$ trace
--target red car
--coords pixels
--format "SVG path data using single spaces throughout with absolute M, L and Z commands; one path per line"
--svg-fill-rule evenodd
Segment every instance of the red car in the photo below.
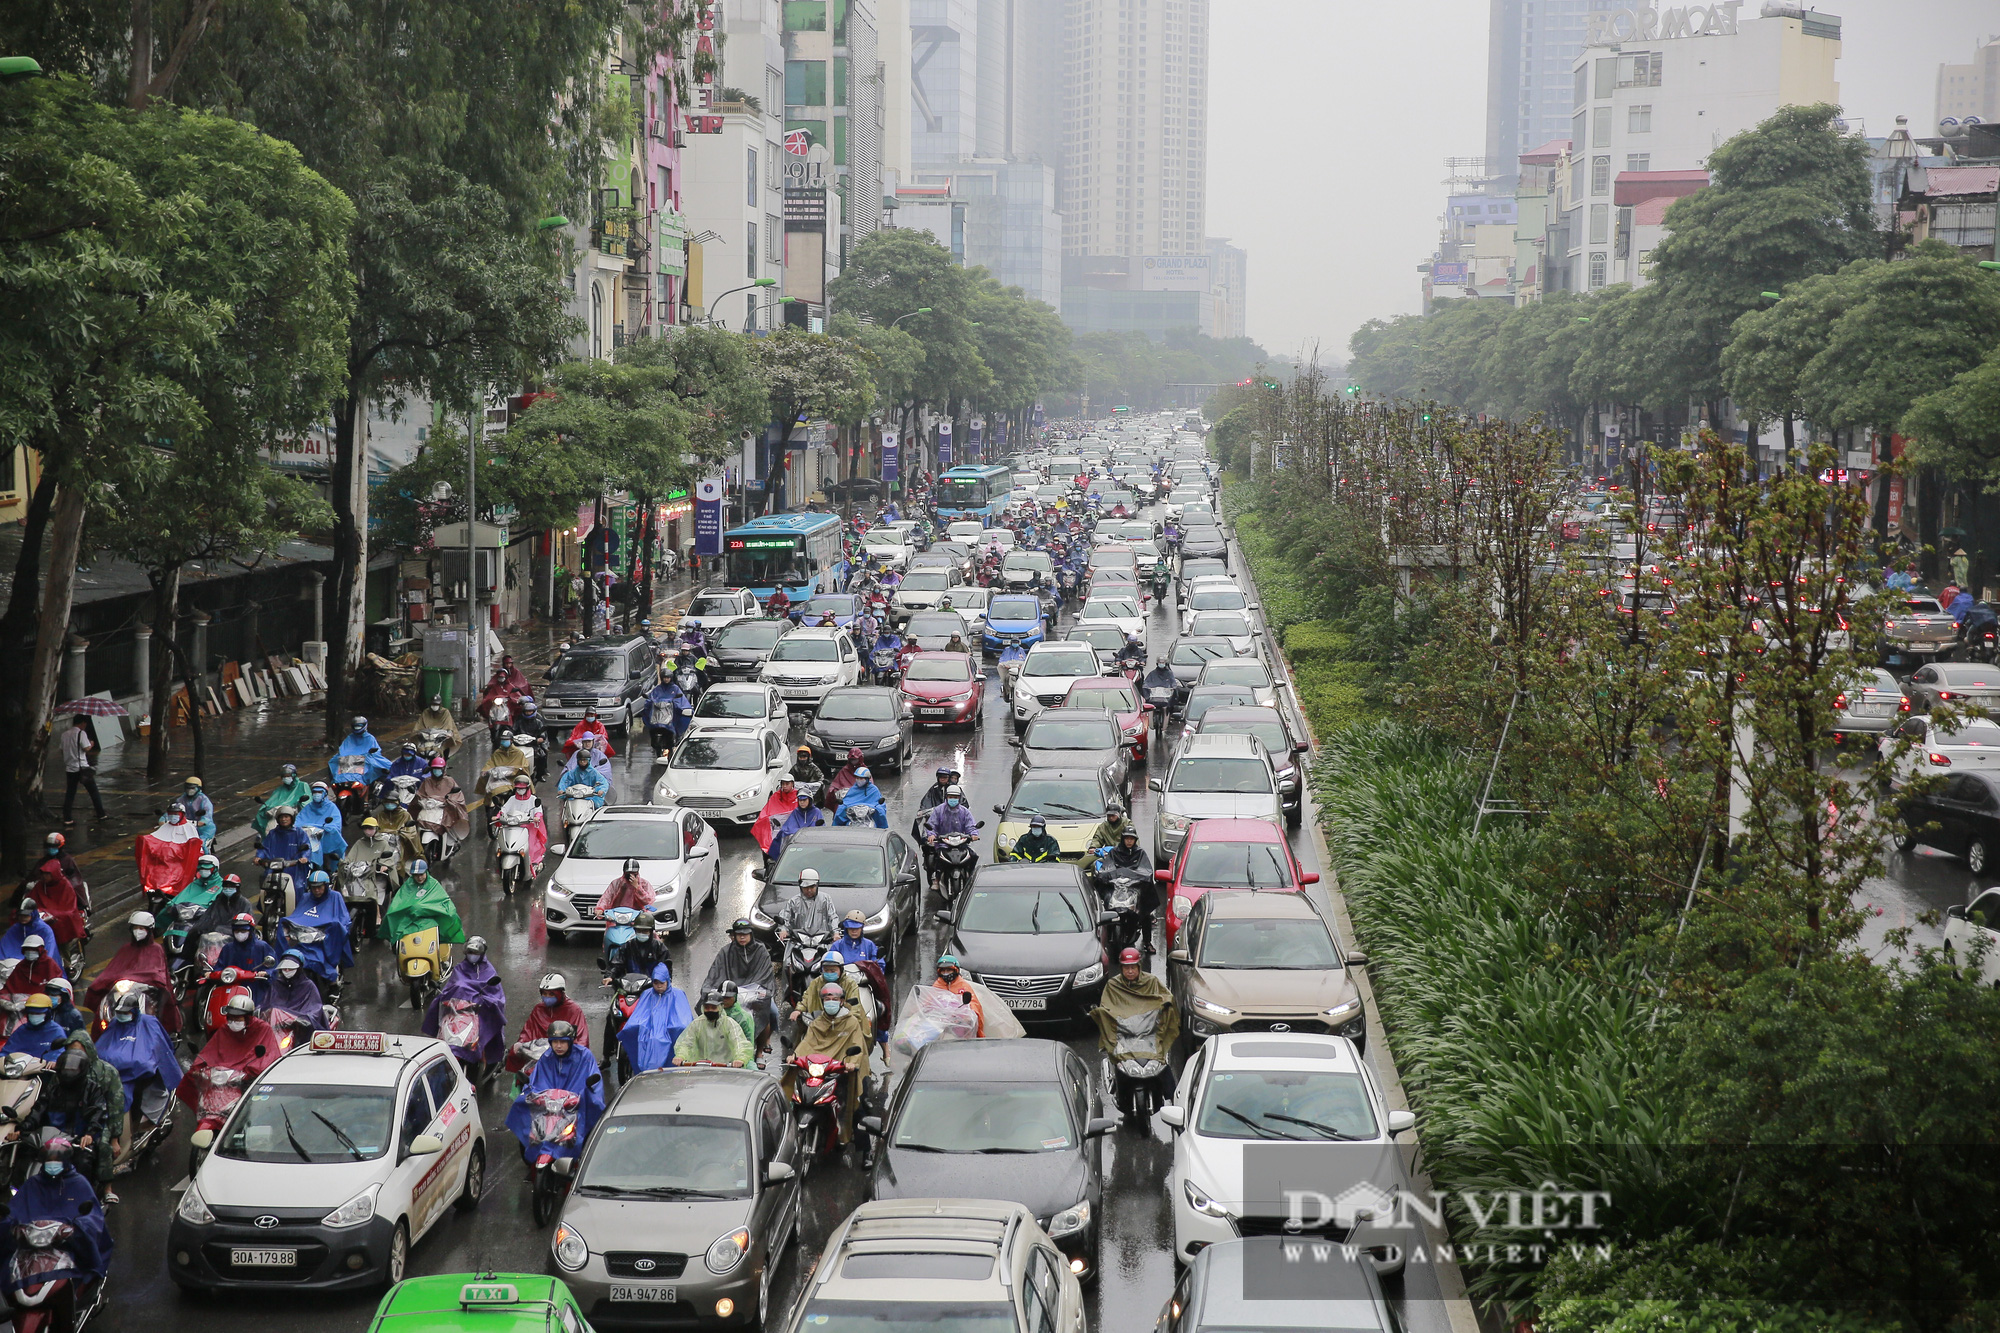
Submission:
M 1320 880 L 1318 873 L 1304 872 L 1279 827 L 1263 820 L 1237 819 L 1199 819 L 1190 827 L 1172 866 L 1154 872 L 1166 903 L 1165 922 L 1168 949 L 1172 950 L 1179 927 L 1198 899 L 1211 890 L 1250 889 L 1278 892 L 1298 892 Z
M 1072 682 L 1062 706 L 1069 708 L 1088 708 L 1112 712 L 1129 749 L 1130 758 L 1135 762 L 1144 762 L 1149 748 L 1151 704 L 1140 702 L 1134 684 L 1122 676 L 1085 678 Z
M 937 651 L 911 653 L 906 662 L 900 684 L 900 693 L 913 712 L 917 727 L 967 724 L 976 731 L 981 720 L 985 681 L 983 669 L 971 654 Z

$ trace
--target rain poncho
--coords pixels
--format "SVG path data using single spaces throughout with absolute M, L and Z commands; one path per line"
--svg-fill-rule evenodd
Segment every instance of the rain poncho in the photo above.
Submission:
M 530 1008 L 514 1044 L 525 1045 L 546 1038 L 550 1027 L 557 1021 L 568 1021 L 576 1030 L 578 1043 L 588 1047 L 588 1026 L 584 1013 L 575 1000 L 565 996 L 561 1002 L 553 1006 L 539 1003 L 539 995 L 535 1004 Z M 517 1073 L 522 1067 L 521 1059 L 510 1050 L 506 1068 Z
M 140 1012 L 130 1022 L 114 1021 L 96 1040 L 97 1053 L 116 1070 L 122 1082 L 128 1106 L 138 1105 L 138 1088 L 149 1079 L 158 1078 L 164 1088 L 171 1090 L 181 1081 L 183 1071 L 172 1039 L 153 1015 Z
M 686 1027 L 677 1040 L 672 1054 L 674 1059 L 690 1063 L 738 1064 L 748 1066 L 755 1058 L 754 1044 L 751 1037 L 733 1016 L 718 1013 L 714 1022 L 709 1022 L 706 1014 L 696 1016 Z
M 276 965 L 277 955 L 270 945 L 253 934 L 247 942 L 237 942 L 233 933 L 218 953 L 213 966 L 217 972 L 232 967 L 242 971 L 258 971 L 267 972 Z M 268 981 L 260 980 L 244 980 L 258 1009 L 262 1010 L 268 1007 Z
M 0 1047 L 0 1056 L 18 1053 L 24 1053 L 44 1061 L 52 1061 L 66 1043 L 69 1031 L 52 1017 L 46 1017 L 38 1024 L 31 1017 L 24 1019 Z
M 414 877 L 405 880 L 392 896 L 384 917 L 384 939 L 395 940 L 435 927 L 440 941 L 455 944 L 464 942 L 466 938 L 457 908 L 448 892 L 435 877 L 427 876 L 419 883 Z
M 266 832 L 256 852 L 256 859 L 262 862 L 281 861 L 287 863 L 286 873 L 292 878 L 296 896 L 302 896 L 309 868 L 301 862 L 309 856 L 310 844 L 307 835 L 294 824 L 290 826 L 275 824 Z
M 955 806 L 948 801 L 932 807 L 926 818 L 925 830 L 926 836 L 941 836 L 952 833 L 976 836 L 978 822 L 961 799 Z
M 342 895 L 329 890 L 324 897 L 316 897 L 309 891 L 302 894 L 293 912 L 280 922 L 275 943 L 284 948 L 296 948 L 305 960 L 307 968 L 317 975 L 330 980 L 338 976 L 341 969 L 353 966 L 354 956 L 350 938 L 351 918 Z M 316 943 L 302 943 L 295 938 L 298 930 L 306 927 L 317 928 L 325 931 L 326 939 Z
M 752 826 L 752 833 L 760 848 L 768 854 L 778 830 L 798 807 L 796 788 L 789 786 L 781 786 L 768 797 Z
M 580 1100 L 575 1132 L 560 1144 L 539 1144 L 535 1151 L 548 1153 L 554 1157 L 574 1157 L 580 1153 L 604 1107 L 602 1081 L 597 1062 L 588 1048 L 579 1041 L 574 1042 L 566 1055 L 558 1056 L 552 1048 L 535 1065 L 526 1087 L 510 1108 L 505 1123 L 525 1148 L 529 1147 L 533 1112 L 528 1099 L 535 1094 L 551 1088 L 563 1088 L 577 1094 Z
M 502 982 L 490 961 L 484 958 L 468 958 L 456 967 L 430 1002 L 422 1023 L 422 1031 L 427 1035 L 438 1036 L 441 1008 L 447 1001 L 461 1000 L 473 1003 L 479 1015 L 481 1044 L 476 1058 L 489 1062 L 499 1062 L 505 1057 L 506 1001 Z
M 628 876 L 621 873 L 611 881 L 597 906 L 600 914 L 622 907 L 643 911 L 651 909 L 655 897 L 654 890 L 648 881 L 641 875 Z
M 206 1070 L 217 1068 L 233 1068 L 245 1074 L 245 1089 L 282 1054 L 278 1038 L 264 1019 L 252 1017 L 240 1033 L 230 1030 L 226 1025 L 217 1029 L 186 1071 L 176 1089 L 176 1096 L 191 1109 L 198 1106 L 199 1085 Z
M 587 758 L 587 752 L 580 751 L 574 761 L 562 771 L 558 778 L 557 790 L 566 795 L 571 786 L 582 786 L 590 788 L 593 793 L 591 799 L 594 807 L 602 809 L 610 790 L 610 782 L 608 776 Z
M 676 1040 L 694 1019 L 687 996 L 679 987 L 670 985 L 663 994 L 649 986 L 640 996 L 631 1015 L 617 1035 L 617 1040 L 631 1062 L 636 1073 L 663 1068 L 674 1058 Z M 653 981 L 671 980 L 671 970 L 663 963 L 656 964 L 651 974 Z
M 871 781 L 858 782 L 847 789 L 835 814 L 835 824 L 870 823 L 879 828 L 887 828 L 886 798 L 879 788 Z
M 29 924 L 16 924 L 0 935 L 0 959 L 18 959 L 22 957 L 21 942 L 31 934 L 41 939 L 45 954 L 55 955 L 58 950 L 53 928 L 45 921 L 39 919 Z
M 739 987 L 756 986 L 772 990 L 775 968 L 769 949 L 754 939 L 750 944 L 739 946 L 731 940 L 717 953 L 703 982 L 703 991 L 718 989 L 724 981 L 735 982 Z
M 419 802 L 428 799 L 442 801 L 443 826 L 446 833 L 462 838 L 470 832 L 470 824 L 465 795 L 456 782 L 447 775 L 441 774 L 426 778 L 418 787 L 415 796 Z M 423 808 L 420 803 L 417 808 L 421 818 Z
M 820 1056 L 840 1061 L 853 1070 L 855 1079 L 867 1078 L 870 1066 L 868 1050 L 874 1041 L 865 1018 L 858 1006 L 847 1004 L 838 1018 L 829 1017 L 825 1011 L 819 1012 L 807 1026 L 792 1052 L 794 1056 Z M 862 1048 L 858 1054 L 849 1053 L 856 1046 Z
M 180 1025 L 180 1006 L 172 1001 L 170 976 L 165 948 L 156 936 L 143 943 L 132 942 L 129 938 L 111 958 L 86 990 L 83 1007 L 88 1013 L 98 1010 L 104 997 L 118 981 L 127 980 L 155 989 L 160 1005 L 160 1020 L 170 1034 L 178 1032 Z
M 298 974 L 288 982 L 281 975 L 274 973 L 269 985 L 267 1009 L 273 1013 L 282 1011 L 308 1021 L 313 1032 L 326 1028 L 324 1000 L 317 984 L 310 973 L 302 966 Z
M 358 736 L 351 732 L 344 736 L 334 756 L 328 763 L 329 773 L 337 780 L 341 775 L 341 760 L 358 756 L 365 760 L 361 772 L 362 778 L 371 785 L 385 774 L 390 764 L 389 760 L 382 752 L 380 744 L 372 734 L 364 731 Z
M 795 807 L 793 813 L 775 831 L 767 850 L 774 864 L 780 858 L 793 837 L 803 829 L 825 825 L 826 820 L 824 814 L 812 805 Z
M 669 731 L 676 742 L 691 725 L 692 702 L 673 676 L 666 676 L 647 695 L 647 724 L 650 729 Z
M 1136 981 L 1126 981 L 1121 972 L 1114 974 L 1104 987 L 1099 1004 L 1090 1014 L 1098 1029 L 1101 1049 L 1112 1055 L 1150 1051 L 1153 1058 L 1163 1060 L 1178 1035 L 1179 1017 L 1171 992 L 1162 980 L 1143 971 Z M 1150 1032 L 1136 1032 L 1154 1015 Z M 1120 1052 L 1121 1028 L 1126 1029 L 1123 1043 L 1127 1050 Z
M 45 924 L 51 927 L 60 946 L 83 937 L 87 925 L 79 900 L 74 881 L 54 857 L 42 861 L 37 869 L 38 881 L 33 893 Z
M 41 1221 L 68 1221 L 75 1235 L 64 1244 L 76 1263 L 73 1269 L 61 1269 L 35 1274 L 35 1281 L 63 1278 L 90 1280 L 103 1278 L 108 1272 L 113 1243 L 95 1189 L 72 1163 L 54 1178 L 44 1173 L 38 1164 L 11 1200 L 5 1227 L 0 1229 L 0 1254 L 6 1257 L 0 1268 L 9 1297 L 12 1293 L 12 1257 L 19 1244 L 15 1237 L 16 1226 Z
M 158 827 L 140 835 L 136 841 L 135 853 L 141 884 L 145 889 L 175 894 L 195 877 L 202 844 L 198 829 L 176 812 L 171 812 Z
M 417 753 L 411 748 L 406 750 L 390 765 L 387 775 L 390 780 L 404 776 L 415 777 L 420 782 L 427 778 L 430 770 L 429 759 Z
M 189 821 L 194 823 L 204 843 L 212 844 L 216 835 L 215 811 L 213 803 L 202 790 L 197 789 L 192 792 L 185 792 L 178 798 Z
M 567 760 L 586 742 L 593 746 L 600 755 L 607 759 L 614 756 L 615 752 L 611 744 L 608 732 L 601 720 L 595 721 L 587 719 L 578 722 L 565 743 L 564 755 Z
M 307 803 L 311 798 L 309 784 L 303 779 L 295 776 L 289 783 L 281 782 L 263 802 L 253 820 L 253 826 L 260 837 L 267 832 L 275 817 L 275 812 L 281 807 L 289 807 L 295 810 Z
M 315 863 L 321 868 L 330 868 L 338 863 L 347 847 L 343 832 L 343 816 L 330 794 L 326 797 L 309 802 L 299 809 L 294 826 L 302 832 L 308 828 L 319 827 L 319 860 Z

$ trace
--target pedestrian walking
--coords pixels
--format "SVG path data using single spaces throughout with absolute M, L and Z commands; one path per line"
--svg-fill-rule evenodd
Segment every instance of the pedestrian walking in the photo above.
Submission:
M 100 747 L 94 735 L 87 715 L 79 713 L 73 716 L 71 728 L 61 737 L 61 749 L 66 771 L 66 788 L 62 814 L 65 826 L 74 826 L 73 809 L 74 799 L 79 785 L 87 790 L 94 805 L 96 816 L 100 821 L 109 817 L 95 781 L 94 758 Z

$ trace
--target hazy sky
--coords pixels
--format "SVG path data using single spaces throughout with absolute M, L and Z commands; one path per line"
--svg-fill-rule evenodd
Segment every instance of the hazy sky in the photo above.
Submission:
M 1433 253 L 1445 194 L 1443 159 L 1484 153 L 1488 0 L 1212 0 L 1208 231 L 1248 250 L 1248 333 L 1275 354 L 1295 355 L 1317 340 L 1329 361 L 1345 360 L 1347 337 L 1367 319 L 1418 310 L 1422 291 L 1416 265 Z M 1966 60 L 1981 37 L 2000 33 L 2000 0 L 1820 0 L 1818 8 L 1843 18 L 1843 57 L 1836 68 L 1847 113 L 1863 119 L 1870 134 L 1886 133 L 1903 113 L 1916 133 L 1931 133 L 1936 65 Z

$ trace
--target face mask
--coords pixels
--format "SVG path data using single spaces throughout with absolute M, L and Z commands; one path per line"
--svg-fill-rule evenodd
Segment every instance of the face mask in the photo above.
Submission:
M 959 798 L 947 798 L 946 804 L 950 807 L 956 809 L 960 804 Z
M 720 1015 L 719 1011 L 704 1011 L 704 1017 L 707 1022 L 711 1024 L 715 1024 L 719 1021 Z
M 827 980 L 837 980 L 839 976 L 839 969 L 834 967 L 828 967 L 823 969 L 823 977 Z
M 138 943 L 145 943 L 149 937 L 149 932 L 143 929 L 133 929 L 131 933 L 133 940 Z
M 541 997 L 542 1005 L 552 1008 L 557 1006 L 560 1001 L 560 997 L 556 996 L 545 995 Z
M 27 1014 L 27 1022 L 32 1026 L 40 1026 L 44 1024 L 47 1018 L 47 1013 L 43 1011 L 35 1011 Z
M 239 1033 L 245 1031 L 247 1026 L 247 1020 L 240 1018 L 232 1018 L 226 1020 L 226 1025 L 230 1031 Z
M 132 1023 L 136 1021 L 137 1014 L 136 1011 L 119 1011 L 114 1016 L 116 1021 L 120 1023 Z
M 295 964 L 286 966 L 281 966 L 278 970 L 280 977 L 289 982 L 298 976 L 300 969 Z
M 51 1161 L 43 1163 L 42 1169 L 45 1175 L 52 1178 L 61 1175 L 64 1169 L 64 1163 L 60 1161 Z
M 245 930 L 234 931 L 234 937 L 237 942 L 247 942 L 251 939 L 252 932 Z
M 826 1015 L 830 1019 L 836 1020 L 842 1016 L 845 1011 L 845 1004 L 834 1004 L 827 1007 L 825 1011 Z

